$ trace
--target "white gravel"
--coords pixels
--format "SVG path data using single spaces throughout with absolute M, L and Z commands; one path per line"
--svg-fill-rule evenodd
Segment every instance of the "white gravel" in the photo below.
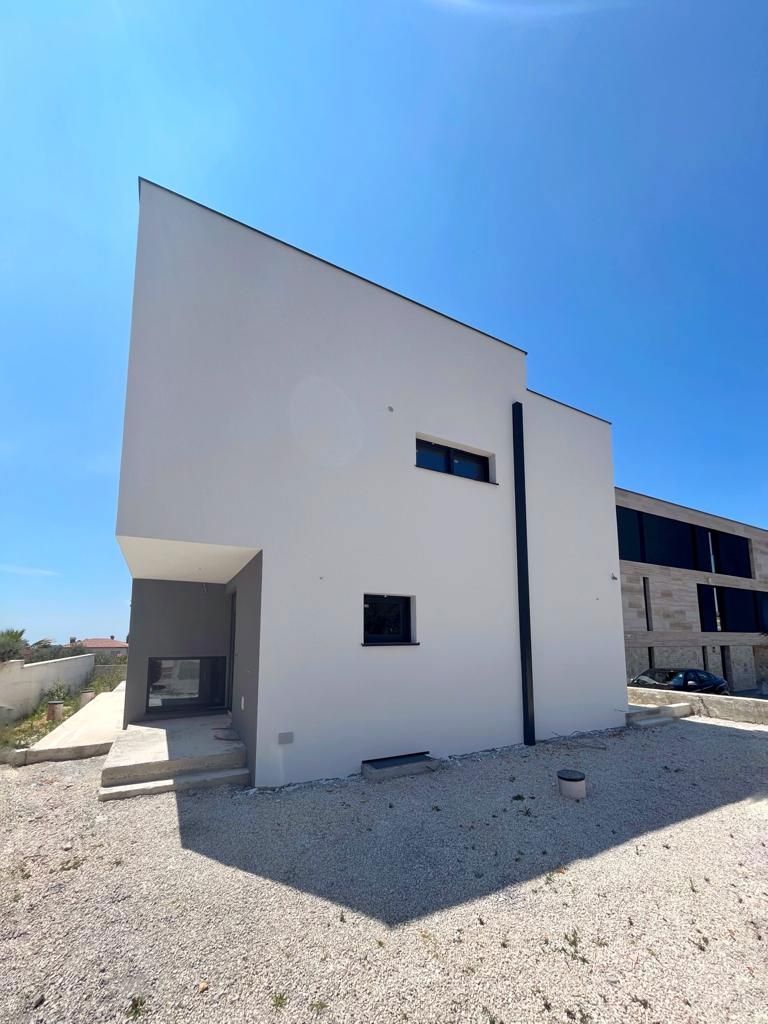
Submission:
M 661 1022 L 659 1024 L 768 1021 L 768 728 L 696 719 L 654 729 L 545 744 L 452 761 L 434 774 L 372 785 L 357 778 L 263 794 L 221 790 L 99 804 L 95 795 L 103 759 L 0 770 L 0 1021 L 60 1024 L 124 1022 L 135 998 L 135 1019 L 156 1022 L 377 1022 L 483 1022 Z M 557 796 L 554 775 L 558 767 L 580 767 L 588 774 L 589 798 L 579 805 Z

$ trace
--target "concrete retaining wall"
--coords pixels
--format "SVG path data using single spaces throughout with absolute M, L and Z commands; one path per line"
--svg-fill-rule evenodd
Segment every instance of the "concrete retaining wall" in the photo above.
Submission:
M 639 687 L 627 687 L 628 699 L 630 704 L 665 705 L 684 701 L 690 704 L 695 715 L 747 723 L 768 725 L 768 700 L 740 697 L 690 693 L 681 691 L 656 690 Z
M 77 690 L 90 679 L 94 668 L 95 655 L 90 654 L 27 664 L 18 659 L 0 663 L 0 724 L 16 721 L 28 714 L 36 707 L 44 693 L 60 683 L 71 692 Z

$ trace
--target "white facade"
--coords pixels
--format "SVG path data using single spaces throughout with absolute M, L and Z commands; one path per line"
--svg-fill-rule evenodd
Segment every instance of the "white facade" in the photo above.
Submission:
M 255 701 L 255 784 L 270 785 L 352 773 L 363 759 L 429 749 L 436 756 L 517 743 L 522 735 L 511 407 L 524 403 L 537 735 L 620 725 L 626 700 L 609 426 L 603 422 L 527 391 L 524 353 L 149 183 L 143 182 L 118 520 L 118 538 L 134 577 L 226 583 L 259 551 L 263 552 L 260 622 L 238 607 L 237 630 L 260 631 L 258 687 L 238 694 L 242 706 Z M 412 595 L 417 646 L 383 648 L 361 646 L 364 593 Z M 415 468 L 416 434 L 493 456 L 496 486 Z M 293 743 L 278 743 L 278 733 L 293 732 Z

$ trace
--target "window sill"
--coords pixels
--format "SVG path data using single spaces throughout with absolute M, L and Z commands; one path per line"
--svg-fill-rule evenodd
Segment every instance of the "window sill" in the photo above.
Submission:
M 443 476 L 459 479 L 467 480 L 474 483 L 482 483 L 489 484 L 493 486 L 499 486 L 498 482 L 487 480 L 480 480 L 470 477 L 463 476 L 459 474 L 447 472 L 425 466 L 419 466 L 418 464 L 414 464 L 414 468 L 418 468 L 425 471 L 437 473 Z
M 360 646 L 367 647 L 383 647 L 406 646 L 419 646 L 421 642 L 408 642 L 394 641 L 392 642 L 362 642 Z

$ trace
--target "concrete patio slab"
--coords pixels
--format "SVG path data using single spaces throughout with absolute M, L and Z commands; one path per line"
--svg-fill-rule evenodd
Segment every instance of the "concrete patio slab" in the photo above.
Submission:
M 187 717 L 130 725 L 120 733 L 110 751 L 102 772 L 102 786 L 128 785 L 172 778 L 186 772 L 202 772 L 244 767 L 246 763 L 245 746 L 232 729 L 228 715 Z
M 30 764 L 47 761 L 69 760 L 103 755 L 108 752 L 117 736 L 122 730 L 123 711 L 125 695 L 125 684 L 123 681 L 113 691 L 100 694 L 26 751 L 25 763 Z

